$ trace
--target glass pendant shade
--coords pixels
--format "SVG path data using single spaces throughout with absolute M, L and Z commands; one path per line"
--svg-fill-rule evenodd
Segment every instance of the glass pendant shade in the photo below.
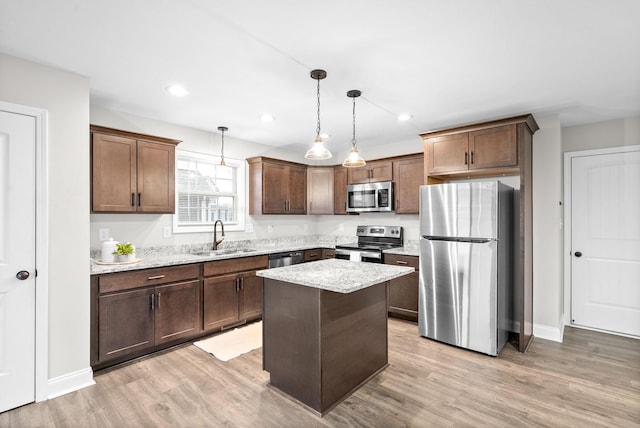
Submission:
M 325 147 L 323 142 L 321 138 L 317 136 L 314 141 L 313 146 L 305 153 L 305 158 L 313 160 L 321 160 L 333 158 L 331 152 Z
M 366 164 L 365 160 L 361 157 L 356 147 L 354 145 L 351 149 L 349 156 L 346 158 L 342 165 L 345 167 L 361 167 L 366 165 Z

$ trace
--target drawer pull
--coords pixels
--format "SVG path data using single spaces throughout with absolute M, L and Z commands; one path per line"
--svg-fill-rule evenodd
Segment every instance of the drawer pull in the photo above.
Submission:
M 409 262 L 398 260 L 395 262 L 400 265 L 407 265 L 408 263 Z
M 165 277 L 165 275 L 159 275 L 155 276 L 152 276 L 148 277 L 148 280 L 154 280 L 161 279 Z

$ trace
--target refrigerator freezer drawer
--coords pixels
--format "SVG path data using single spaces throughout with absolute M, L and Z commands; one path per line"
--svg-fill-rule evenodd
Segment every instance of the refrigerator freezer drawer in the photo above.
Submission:
M 495 356 L 499 351 L 497 341 L 497 277 L 498 241 L 479 243 L 421 239 L 420 245 L 419 331 L 421 335 L 432 339 Z

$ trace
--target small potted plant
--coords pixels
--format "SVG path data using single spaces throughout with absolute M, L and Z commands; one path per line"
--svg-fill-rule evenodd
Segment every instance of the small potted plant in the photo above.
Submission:
M 118 262 L 129 262 L 135 260 L 135 249 L 134 245 L 129 242 L 123 243 L 116 244 L 116 250 L 113 252 L 115 261 Z

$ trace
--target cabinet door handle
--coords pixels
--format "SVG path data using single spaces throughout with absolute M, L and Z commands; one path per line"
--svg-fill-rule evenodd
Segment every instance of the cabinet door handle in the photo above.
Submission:
M 243 278 L 239 278 L 239 282 L 240 290 L 243 290 L 244 288 Z
M 471 151 L 470 156 L 471 162 L 469 163 L 474 164 L 474 153 L 475 152 Z
M 468 165 L 468 152 L 465 152 L 465 157 L 464 164 L 467 165 Z
M 150 297 L 151 309 L 152 311 L 155 310 L 154 298 L 154 294 L 151 294 Z
M 400 265 L 407 265 L 408 263 L 409 262 L 398 260 L 395 262 Z
M 159 275 L 155 276 L 152 276 L 148 277 L 148 280 L 154 280 L 161 279 L 165 277 L 165 275 Z
M 131 206 L 135 206 L 135 193 L 131 193 Z
M 138 206 L 141 206 L 141 194 L 139 191 L 138 196 Z

